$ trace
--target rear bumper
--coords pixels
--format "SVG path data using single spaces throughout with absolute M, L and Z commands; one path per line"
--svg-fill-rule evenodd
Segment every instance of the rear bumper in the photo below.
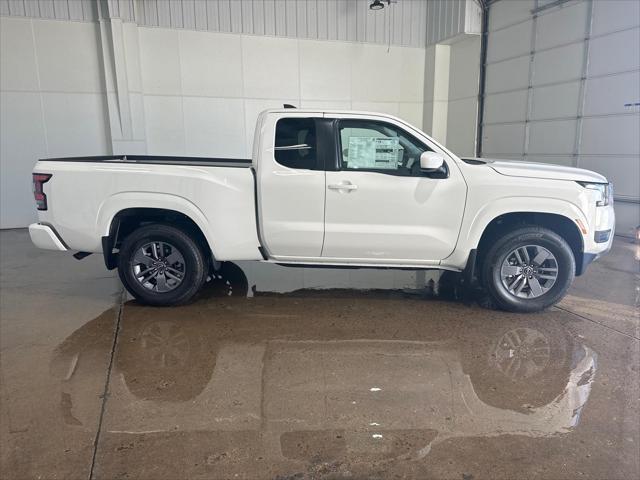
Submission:
M 67 251 L 67 247 L 62 240 L 57 234 L 51 226 L 38 223 L 29 225 L 29 232 L 32 243 L 37 247 L 43 249 L 61 251 Z

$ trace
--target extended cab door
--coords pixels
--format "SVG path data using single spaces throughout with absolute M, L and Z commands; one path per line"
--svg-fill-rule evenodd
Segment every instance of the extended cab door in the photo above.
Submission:
M 325 177 L 323 146 L 327 144 L 318 138 L 328 134 L 331 142 L 332 129 L 323 128 L 322 114 L 287 112 L 264 112 L 259 120 L 254 143 L 254 156 L 257 160 L 258 221 L 261 242 L 270 256 L 277 258 L 286 257 L 321 257 L 324 229 Z
M 441 172 L 427 173 L 420 170 L 420 153 L 429 150 L 443 152 L 420 133 L 399 122 L 382 117 L 378 118 L 354 116 L 338 119 L 336 123 L 339 150 L 335 171 L 326 171 L 326 185 L 325 239 L 322 254 L 323 258 L 361 260 L 366 263 L 437 263 L 452 253 L 456 243 L 463 216 L 466 194 L 466 184 L 457 166 L 446 153 L 446 167 Z

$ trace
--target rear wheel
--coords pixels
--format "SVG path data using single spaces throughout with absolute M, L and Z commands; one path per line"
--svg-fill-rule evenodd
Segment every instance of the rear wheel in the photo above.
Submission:
M 180 229 L 162 224 L 151 224 L 139 228 L 126 237 L 120 249 L 118 269 L 120 278 L 127 289 L 138 301 L 152 305 L 177 305 L 189 302 L 200 289 L 206 278 L 206 262 L 204 254 L 197 242 Z
M 550 307 L 562 299 L 574 279 L 575 271 L 575 260 L 571 248 L 563 238 L 548 229 L 537 227 L 523 227 L 510 232 L 494 243 L 485 256 L 482 271 L 483 283 L 498 306 L 506 310 L 518 312 L 534 312 Z

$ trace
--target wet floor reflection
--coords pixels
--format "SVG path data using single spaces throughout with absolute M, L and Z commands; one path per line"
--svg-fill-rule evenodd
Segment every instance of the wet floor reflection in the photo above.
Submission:
M 597 368 L 596 353 L 573 333 L 566 322 L 535 315 L 510 315 L 417 296 L 410 290 L 300 290 L 281 296 L 249 287 L 236 270 L 232 281 L 224 278 L 212 280 L 196 303 L 182 308 L 152 308 L 126 303 L 115 354 L 103 431 L 106 455 L 117 454 L 119 462 L 105 462 L 102 474 L 109 477 L 136 470 L 138 455 L 151 456 L 155 463 L 144 472 L 152 477 L 177 467 L 163 459 L 162 451 L 181 452 L 190 467 L 210 474 L 261 478 L 262 469 L 269 465 L 271 478 L 282 472 L 312 472 L 319 468 L 333 468 L 337 474 L 353 473 L 354 465 L 385 461 L 421 462 L 440 443 L 450 439 L 500 436 L 553 437 L 566 434 L 576 427 L 587 403 Z M 74 333 L 57 348 L 50 371 L 60 379 L 60 416 L 69 428 L 92 427 L 96 419 L 83 411 L 85 387 L 104 377 L 104 371 L 94 367 L 111 345 L 109 336 L 102 335 L 105 324 L 113 321 L 114 312 L 109 310 Z

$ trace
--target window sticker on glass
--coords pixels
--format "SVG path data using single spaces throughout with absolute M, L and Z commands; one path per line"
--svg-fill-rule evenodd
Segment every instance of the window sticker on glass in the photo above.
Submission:
M 399 143 L 399 138 L 364 137 L 350 137 L 348 151 L 348 168 L 376 169 L 397 169 L 399 161 L 402 159 L 402 148 Z

